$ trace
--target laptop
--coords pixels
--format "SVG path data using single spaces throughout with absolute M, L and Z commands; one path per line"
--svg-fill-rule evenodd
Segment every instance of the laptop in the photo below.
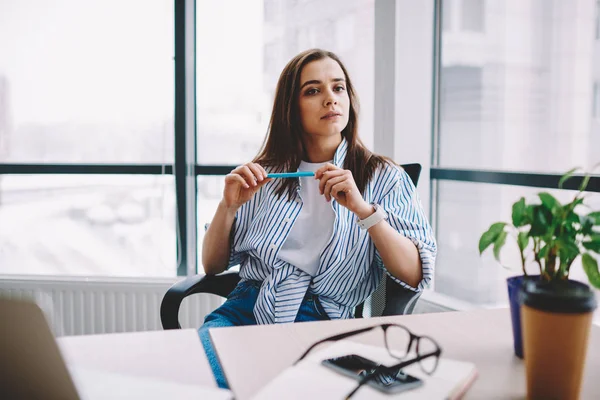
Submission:
M 36 303 L 0 298 L 0 397 L 9 399 L 79 399 L 78 393 L 43 313 Z
M 162 399 L 166 398 L 189 399 L 208 399 L 229 400 L 233 397 L 231 391 L 192 384 L 185 384 L 157 379 L 83 368 L 72 366 L 68 368 L 41 309 L 34 302 L 7 299 L 0 297 L 0 399 L 87 399 L 91 400 L 100 399 Z

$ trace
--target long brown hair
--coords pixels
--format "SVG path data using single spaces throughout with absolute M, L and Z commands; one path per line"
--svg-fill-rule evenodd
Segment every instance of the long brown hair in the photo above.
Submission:
M 346 69 L 341 61 L 334 53 L 319 49 L 310 49 L 299 54 L 289 61 L 281 73 L 276 89 L 275 97 L 267 135 L 260 152 L 253 161 L 266 167 L 270 167 L 277 171 L 296 171 L 302 159 L 306 157 L 306 151 L 302 138 L 301 119 L 299 111 L 299 103 L 300 77 L 303 69 L 308 63 L 326 58 L 331 58 L 339 64 L 345 75 L 346 87 L 350 102 L 348 124 L 341 133 L 346 140 L 348 145 L 347 152 L 343 168 L 351 171 L 357 186 L 362 194 L 377 168 L 387 163 L 394 163 L 389 158 L 374 154 L 366 148 L 358 136 L 358 112 L 359 108 L 358 99 Z M 280 196 L 287 191 L 290 200 L 297 181 L 292 179 L 284 179 L 275 193 Z

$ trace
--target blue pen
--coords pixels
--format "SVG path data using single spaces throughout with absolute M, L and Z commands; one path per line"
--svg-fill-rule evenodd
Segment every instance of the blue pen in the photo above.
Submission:
M 300 172 L 280 173 L 271 173 L 267 175 L 267 178 L 292 178 L 305 177 L 309 177 L 314 176 L 314 172 L 310 172 L 306 171 L 308 172 Z

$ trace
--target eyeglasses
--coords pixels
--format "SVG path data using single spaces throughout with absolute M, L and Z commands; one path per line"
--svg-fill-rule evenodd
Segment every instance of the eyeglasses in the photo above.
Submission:
M 403 362 L 388 367 L 381 365 L 365 374 L 360 379 L 357 387 L 346 396 L 347 399 L 353 395 L 365 384 L 372 380 L 380 380 L 390 376 L 397 376 L 403 368 L 418 362 L 422 371 L 429 375 L 435 372 L 438 365 L 441 349 L 435 340 L 428 336 L 422 336 L 414 334 L 407 328 L 398 324 L 381 324 L 332 336 L 321 340 L 310 346 L 294 364 L 296 364 L 307 356 L 314 348 L 323 343 L 333 341 L 337 341 L 352 336 L 364 333 L 381 327 L 384 334 L 384 342 L 387 350 L 390 356 Z M 406 360 L 405 359 L 410 353 L 414 344 L 416 357 Z

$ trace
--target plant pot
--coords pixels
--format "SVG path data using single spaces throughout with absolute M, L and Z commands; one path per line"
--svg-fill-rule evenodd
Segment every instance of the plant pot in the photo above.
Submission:
M 520 290 L 524 281 L 527 280 L 537 281 L 540 279 L 540 275 L 529 275 L 526 277 L 522 275 L 507 278 L 507 284 L 511 317 L 513 336 L 514 353 L 518 357 L 522 359 L 523 355 L 522 336 L 521 321 L 520 302 L 519 298 Z
M 593 293 L 587 285 L 576 281 L 545 282 L 540 280 L 526 280 L 521 287 L 520 293 L 522 326 L 523 348 L 526 355 L 525 360 L 528 399 L 579 399 L 582 379 L 585 363 L 589 332 L 591 327 L 593 312 L 596 307 L 596 300 Z

